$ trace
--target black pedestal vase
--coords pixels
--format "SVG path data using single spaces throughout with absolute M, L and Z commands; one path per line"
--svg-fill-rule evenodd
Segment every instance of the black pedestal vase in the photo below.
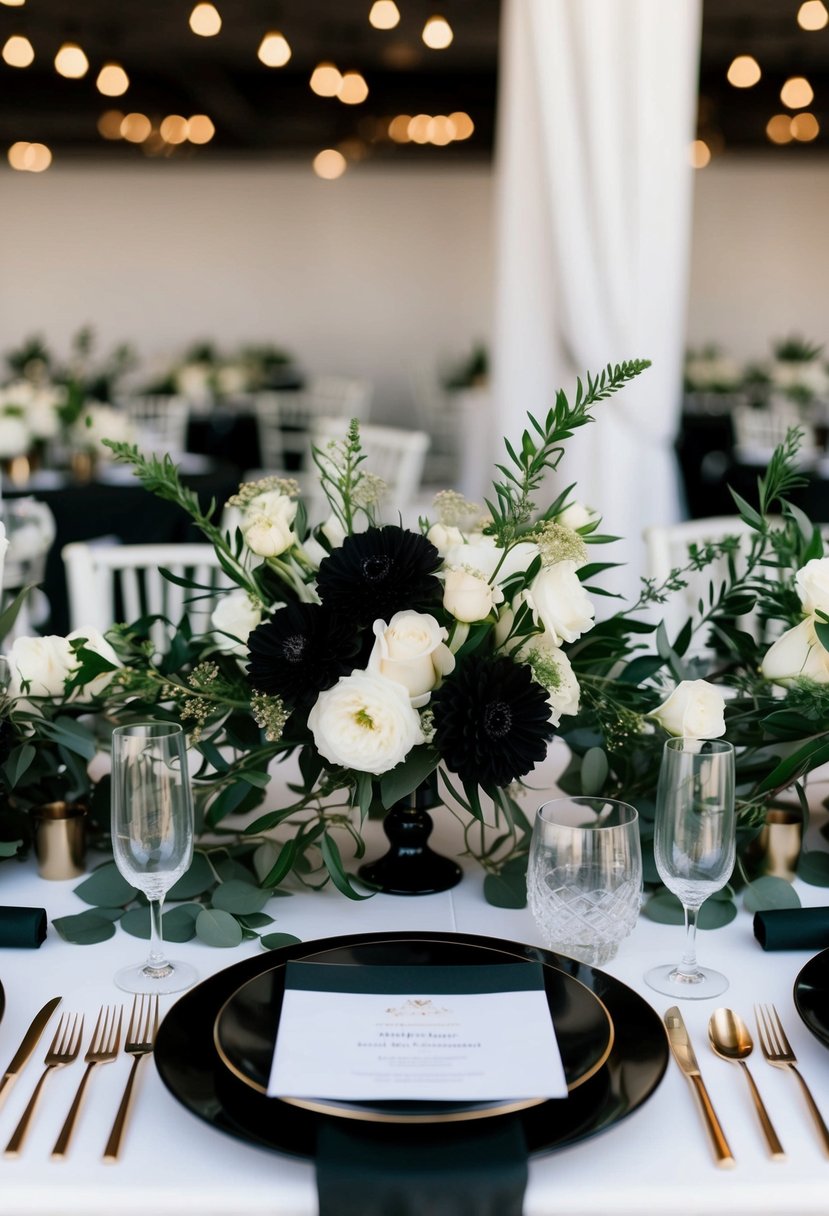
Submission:
M 427 843 L 433 828 L 433 821 L 427 810 L 439 805 L 436 776 L 431 775 L 414 791 L 391 808 L 383 820 L 384 831 L 390 843 L 389 851 L 376 861 L 363 864 L 358 871 L 360 877 L 386 894 L 405 895 L 421 895 L 437 893 L 454 887 L 462 878 L 462 870 L 455 862 L 434 852 Z

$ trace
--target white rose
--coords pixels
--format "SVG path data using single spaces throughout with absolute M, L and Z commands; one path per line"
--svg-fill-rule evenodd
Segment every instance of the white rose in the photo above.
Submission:
M 561 648 L 552 644 L 546 634 L 528 638 L 516 654 L 518 660 L 529 664 L 532 669 L 534 679 L 546 689 L 551 710 L 551 720 L 554 726 L 559 725 L 562 714 L 575 715 L 580 711 L 580 687 L 568 657 Z
M 570 560 L 563 560 L 540 571 L 524 596 L 533 612 L 537 622 L 543 625 L 554 645 L 575 641 L 582 633 L 591 628 L 595 617 L 595 609 L 577 576 L 577 562 Z
M 264 558 L 277 557 L 297 543 L 297 538 L 290 525 L 285 520 L 262 514 L 253 514 L 243 529 L 243 537 L 246 545 L 253 553 Z
M 463 535 L 459 527 L 436 523 L 431 526 L 426 534 L 428 539 L 438 550 L 443 558 L 452 547 L 463 545 L 464 541 Z
M 342 677 L 332 688 L 320 693 L 308 716 L 308 724 L 320 754 L 331 763 L 371 774 L 383 774 L 399 764 L 414 746 L 423 742 L 419 715 L 410 703 L 408 694 L 401 684 L 361 671 Z
M 261 622 L 261 609 L 253 603 L 245 592 L 234 592 L 221 598 L 211 616 L 211 625 L 219 634 L 216 640 L 218 647 L 222 650 L 239 654 L 246 652 L 245 644 L 250 634 Z
M 503 601 L 503 592 L 489 583 L 486 578 L 465 569 L 450 569 L 445 572 L 443 602 L 444 608 L 459 621 L 469 623 L 485 619 L 493 609 L 494 605 Z
M 795 580 L 798 594 L 805 612 L 813 615 L 818 610 L 829 614 L 829 558 L 812 559 L 797 572 Z
M 28 695 L 35 697 L 58 697 L 63 695 L 65 682 L 77 665 L 67 638 L 57 635 L 50 635 L 41 637 L 22 636 L 15 639 L 7 655 L 10 672 L 9 694 L 14 699 L 22 698 L 29 709 L 34 707 L 31 702 L 24 701 Z
M 451 545 L 443 555 L 445 565 L 450 568 L 463 567 L 477 571 L 488 579 L 495 577 L 495 582 L 502 583 L 515 574 L 526 570 L 539 553 L 537 544 L 529 542 L 520 542 L 506 551 L 497 546 L 493 537 L 485 536 L 477 536 L 473 541 Z
M 654 719 L 671 735 L 699 739 L 712 739 L 725 734 L 724 710 L 725 700 L 719 689 L 705 680 L 681 681 L 664 703 L 648 715 Z
M 84 648 L 101 656 L 117 667 L 121 665 L 111 645 L 97 628 L 91 627 L 81 627 L 67 634 L 67 642 L 82 638 L 86 640 Z M 110 671 L 104 671 L 73 692 L 73 699 L 84 701 L 93 699 L 101 694 L 111 682 L 114 672 Z M 70 674 L 74 674 L 80 665 L 74 662 Z
M 772 681 L 783 682 L 799 677 L 805 677 L 822 684 L 829 684 L 829 653 L 818 640 L 813 618 L 807 618 L 783 634 L 771 647 L 763 658 L 761 670 L 765 678 Z
M 428 702 L 430 694 L 442 677 L 452 672 L 455 666 L 454 656 L 445 644 L 448 633 L 432 615 L 414 611 L 402 611 L 395 614 L 387 625 L 382 619 L 374 622 L 375 643 L 368 664 L 368 672 L 395 681 L 406 688 L 413 707 L 420 708 Z
M 574 531 L 598 520 L 599 516 L 595 509 L 575 500 L 556 516 L 556 522 Z

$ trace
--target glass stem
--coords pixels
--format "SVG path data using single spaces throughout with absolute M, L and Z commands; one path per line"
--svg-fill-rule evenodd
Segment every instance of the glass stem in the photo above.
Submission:
M 699 907 L 683 905 L 686 931 L 685 946 L 682 958 L 676 969 L 680 976 L 689 978 L 697 976 L 699 972 L 696 955 L 696 932 Z
M 165 972 L 169 966 L 165 954 L 163 946 L 162 919 L 162 912 L 164 897 L 149 901 L 151 930 L 149 955 L 146 966 L 148 970 L 155 972 Z

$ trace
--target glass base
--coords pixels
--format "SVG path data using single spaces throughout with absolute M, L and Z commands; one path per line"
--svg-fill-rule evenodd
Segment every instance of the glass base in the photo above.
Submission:
M 676 965 L 662 965 L 649 970 L 644 976 L 645 982 L 654 990 L 677 999 L 703 999 L 718 996 L 729 988 L 729 980 L 719 972 L 699 967 L 694 973 L 681 972 Z
M 189 964 L 177 961 L 168 961 L 163 968 L 150 968 L 146 963 L 124 967 L 115 974 L 114 979 L 116 986 L 125 991 L 136 994 L 165 994 L 179 992 L 191 987 L 198 981 L 198 972 Z

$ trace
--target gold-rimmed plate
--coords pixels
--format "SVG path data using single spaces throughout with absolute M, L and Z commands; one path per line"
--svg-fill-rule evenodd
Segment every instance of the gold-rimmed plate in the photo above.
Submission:
M 237 1082 L 266 1097 L 284 990 L 285 959 L 240 986 L 221 1007 L 214 1022 L 214 1045 L 220 1061 Z M 544 959 L 542 965 L 546 998 L 558 1040 L 568 1093 L 587 1082 L 604 1066 L 612 1049 L 614 1037 L 613 1021 L 603 1001 L 584 984 Z M 524 959 L 508 948 L 497 949 L 482 940 L 480 945 L 449 938 L 400 935 L 392 942 L 358 941 L 350 945 L 307 950 L 302 961 L 376 967 L 393 965 L 409 967 L 514 964 Z M 501 1115 L 543 1103 L 548 1099 L 540 1097 L 517 1101 L 469 1102 L 382 1101 L 368 1102 L 291 1098 L 269 1099 L 326 1115 L 380 1123 L 418 1123 L 457 1122 Z M 520 1028 L 505 1027 L 505 1033 L 520 1032 Z

